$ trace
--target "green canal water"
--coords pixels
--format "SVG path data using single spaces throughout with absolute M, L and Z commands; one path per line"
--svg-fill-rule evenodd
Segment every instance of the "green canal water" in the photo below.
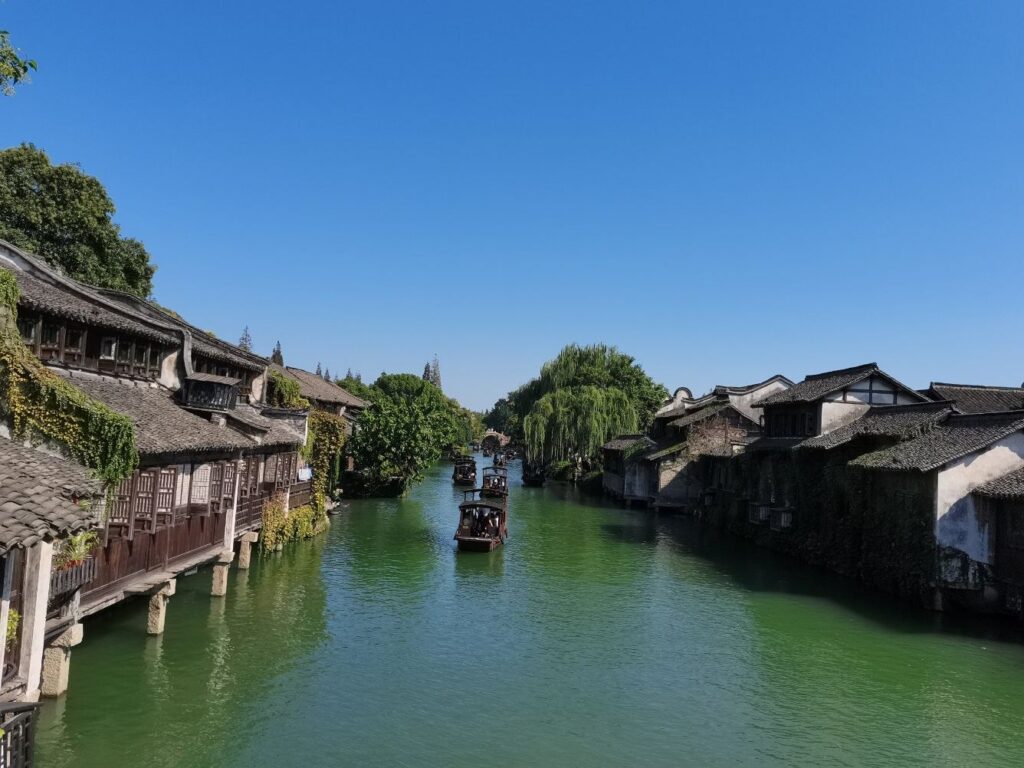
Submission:
M 43 768 L 66 766 L 166 767 L 415 766 L 912 766 L 1007 766 L 1024 764 L 1024 642 L 1008 630 L 915 612 L 731 539 L 716 538 L 684 519 L 595 505 L 566 488 L 522 489 L 514 464 L 509 543 L 490 554 L 456 554 L 452 540 L 459 494 L 449 483 L 450 466 L 440 465 L 404 500 L 352 501 L 324 537 L 257 560 L 248 572 L 233 571 L 227 598 L 209 597 L 210 570 L 179 580 L 164 637 L 145 637 L 145 601 L 131 602 L 87 622 L 84 643 L 74 650 L 69 694 L 45 706 L 38 741 Z

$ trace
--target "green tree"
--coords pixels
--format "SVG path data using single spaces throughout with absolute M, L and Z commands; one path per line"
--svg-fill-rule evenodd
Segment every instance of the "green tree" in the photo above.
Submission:
M 245 326 L 237 346 L 246 351 L 251 351 L 253 347 L 252 338 L 248 326 Z
M 150 296 L 155 268 L 142 242 L 121 236 L 119 226 L 111 220 L 116 208 L 101 183 L 71 164 L 53 165 L 43 151 L 30 144 L 0 151 L 0 238 L 36 254 L 69 276 L 91 284 L 124 291 L 143 297 Z
M 374 405 L 360 417 L 359 428 L 350 442 L 350 450 L 357 464 L 362 470 L 368 491 L 374 495 L 402 494 L 412 483 L 421 479 L 426 468 L 439 459 L 444 451 L 459 443 L 464 432 L 457 403 L 448 399 L 432 384 L 413 374 L 382 374 L 370 389 L 369 398 Z
M 372 402 L 375 394 L 373 388 L 364 384 L 358 376 L 353 376 L 350 371 L 345 378 L 338 381 L 336 383 L 350 393 L 368 402 Z
M 29 81 L 29 72 L 36 70 L 37 66 L 34 60 L 22 58 L 19 50 L 15 48 L 11 42 L 7 31 L 0 31 L 0 90 L 4 95 L 11 96 L 15 93 L 15 87 Z
M 587 461 L 596 461 L 601 445 L 614 435 L 645 429 L 667 394 L 665 387 L 654 382 L 631 357 L 608 345 L 599 344 L 588 346 L 568 345 L 555 358 L 543 365 L 539 376 L 498 401 L 486 417 L 487 425 L 525 442 L 528 460 L 542 463 L 578 458 Z

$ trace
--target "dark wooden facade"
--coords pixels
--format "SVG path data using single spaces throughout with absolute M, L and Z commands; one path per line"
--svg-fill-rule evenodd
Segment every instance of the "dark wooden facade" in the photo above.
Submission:
M 163 359 L 172 351 L 167 346 L 127 333 L 79 324 L 49 315 L 19 310 L 18 327 L 23 341 L 43 362 L 116 375 L 151 380 L 159 379 Z

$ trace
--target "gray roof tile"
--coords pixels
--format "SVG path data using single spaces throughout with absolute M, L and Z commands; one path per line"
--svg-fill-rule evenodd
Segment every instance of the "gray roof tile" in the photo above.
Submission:
M 884 437 L 904 440 L 915 437 L 929 430 L 953 412 L 949 402 L 930 402 L 908 405 L 886 406 L 873 406 L 860 419 L 825 434 L 809 438 L 799 444 L 797 448 L 806 448 L 830 450 L 848 443 L 855 439 L 866 436 Z
M 1024 409 L 1024 388 L 954 384 L 933 382 L 927 391 L 933 398 L 953 401 L 957 409 L 965 413 L 977 413 Z
M 1024 411 L 1015 411 L 987 414 L 953 414 L 929 431 L 918 438 L 858 457 L 850 464 L 871 469 L 886 470 L 909 470 L 928 471 L 984 448 L 1013 433 L 1024 429 Z
M 82 466 L 22 445 L 10 440 L 0 438 L 0 549 L 5 551 L 13 547 L 30 545 L 40 540 L 57 538 L 98 526 L 99 520 L 96 510 L 96 502 L 102 498 L 102 485 Z

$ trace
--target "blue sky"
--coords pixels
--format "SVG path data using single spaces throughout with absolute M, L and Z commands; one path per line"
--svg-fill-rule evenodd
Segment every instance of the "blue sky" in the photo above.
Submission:
M 945 380 L 1019 385 L 1024 334 L 1024 3 L 622 2 L 174 2 L 7 0 L 0 7 L 0 25 L 40 67 L 32 83 L 0 103 L 2 145 L 29 141 L 99 177 L 111 192 L 123 231 L 144 241 L 158 266 L 155 298 L 233 341 L 246 324 L 264 354 L 280 338 L 288 364 L 358 370 L 369 380 L 381 371 L 416 371 L 438 353 L 447 392 L 480 409 L 528 378 L 565 343 L 606 341 L 635 356 L 658 381 L 695 390 L 876 361 L 910 385 Z

